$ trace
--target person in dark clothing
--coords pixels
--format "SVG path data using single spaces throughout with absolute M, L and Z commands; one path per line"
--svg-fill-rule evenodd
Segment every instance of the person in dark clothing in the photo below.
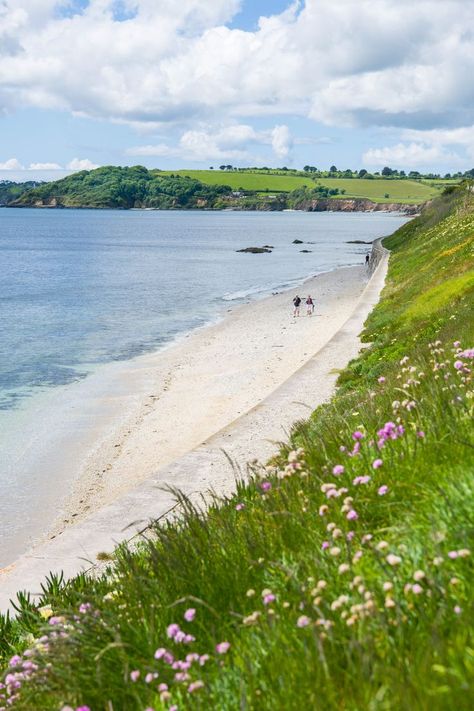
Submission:
M 301 301 L 300 296 L 296 295 L 293 300 L 294 309 L 293 316 L 295 317 L 299 317 L 300 315 L 300 309 Z

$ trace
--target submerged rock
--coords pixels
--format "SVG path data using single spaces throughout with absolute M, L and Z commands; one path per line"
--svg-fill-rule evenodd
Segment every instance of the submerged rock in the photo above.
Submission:
M 266 247 L 247 247 L 247 248 L 236 250 L 237 252 L 248 253 L 256 254 L 263 253 L 271 253 L 271 249 L 270 249 Z

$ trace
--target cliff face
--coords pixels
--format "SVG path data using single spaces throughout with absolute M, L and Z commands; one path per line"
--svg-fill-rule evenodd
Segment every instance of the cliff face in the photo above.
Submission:
M 319 198 L 303 201 L 295 207 L 297 209 L 316 212 L 329 211 L 356 212 L 374 212 L 378 211 L 387 212 L 401 212 L 408 215 L 418 214 L 420 210 L 420 205 L 410 205 L 399 203 L 376 203 L 364 198 L 352 198 L 336 199 Z

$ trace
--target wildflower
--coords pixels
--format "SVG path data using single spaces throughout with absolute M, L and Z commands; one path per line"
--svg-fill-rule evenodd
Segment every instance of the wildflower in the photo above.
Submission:
M 178 624 L 174 623 L 171 623 L 167 628 L 167 636 L 173 640 L 180 631 L 180 628 Z
M 48 605 L 41 607 L 38 608 L 38 612 L 39 612 L 41 617 L 46 620 L 53 616 L 53 612 L 52 608 Z
M 451 559 L 456 559 L 458 556 L 458 552 L 453 550 L 448 552 L 448 557 Z
M 421 430 L 420 429 L 417 433 L 417 437 L 421 439 L 424 439 L 425 437 L 425 432 Z
M 372 534 L 364 534 L 364 535 L 361 540 L 362 544 L 365 544 L 371 541 L 373 537 Z
M 421 570 L 417 570 L 413 575 L 414 580 L 418 582 L 425 578 L 425 573 Z
M 253 597 L 255 594 L 255 590 L 253 589 L 249 589 L 248 591 L 247 589 L 246 596 L 249 597 Z
M 383 485 L 378 488 L 378 492 L 377 492 L 379 496 L 383 496 L 387 493 L 389 489 L 387 485 Z
M 456 615 L 457 613 L 457 615 L 461 614 L 462 610 L 462 609 L 459 605 L 455 605 L 453 609 Z
M 416 583 L 412 585 L 412 592 L 417 595 L 421 594 L 423 591 L 423 590 L 422 586 L 417 583 Z
M 219 654 L 226 654 L 231 646 L 229 642 L 225 641 L 222 642 L 216 645 L 216 652 Z
M 363 554 L 364 553 L 360 550 L 357 550 L 352 559 L 352 563 L 355 564 L 362 558 Z
M 401 563 L 402 559 L 398 556 L 394 554 L 389 554 L 386 558 L 387 563 L 392 566 L 395 566 Z
M 322 590 L 326 588 L 327 586 L 327 582 L 324 580 L 319 580 L 316 586 L 318 590 Z
M 459 578 L 455 577 L 452 577 L 449 582 L 452 586 L 459 584 L 460 581 Z
M 331 555 L 335 557 L 339 555 L 341 551 L 341 549 L 340 548 L 335 546 L 335 547 L 330 548 L 329 552 L 330 554 Z
M 204 682 L 200 680 L 191 683 L 188 687 L 188 691 L 189 693 L 193 693 L 198 690 L 204 687 Z
M 339 464 L 334 466 L 332 471 L 335 476 L 338 476 L 344 473 L 345 469 L 343 465 L 342 465 Z
M 352 541 L 355 535 L 355 532 L 351 530 L 346 535 L 346 540 L 350 542 L 351 541 Z
M 322 516 L 323 516 L 328 512 L 329 508 L 327 505 L 321 505 L 319 508 L 319 515 Z
M 155 651 L 154 656 L 155 659 L 161 659 L 167 652 L 168 651 L 164 648 L 160 648 Z
M 238 503 L 235 507 L 236 510 L 239 511 L 243 510 L 245 508 L 245 504 L 243 503 Z
M 160 683 L 158 687 L 158 691 L 161 693 L 168 691 L 168 685 L 165 683 Z
M 453 344 L 453 346 L 456 348 L 460 347 L 461 343 L 458 339 L 457 342 L 456 340 Z
M 303 615 L 298 618 L 297 623 L 297 627 L 301 628 L 305 627 L 309 625 L 311 621 L 310 620 L 308 616 Z
M 352 434 L 352 438 L 356 441 L 358 441 L 364 438 L 364 434 L 360 431 L 356 431 Z
M 349 564 L 345 563 L 339 565 L 338 570 L 339 574 L 342 574 L 349 571 L 350 569 L 350 568 Z
M 342 536 L 343 535 L 341 529 L 337 528 L 334 528 L 333 532 L 332 530 L 332 535 L 333 539 L 336 539 Z
M 382 384 L 386 382 L 386 378 L 384 376 L 380 376 L 378 379 L 378 381 L 381 385 Z
M 353 509 L 347 513 L 346 518 L 348 520 L 353 521 L 358 519 L 358 515 L 356 511 Z
M 192 608 L 190 608 L 185 611 L 184 615 L 184 619 L 188 622 L 192 622 L 194 620 L 196 613 L 196 609 Z
M 386 597 L 385 599 L 385 603 L 384 603 L 386 608 L 391 608 L 395 607 L 395 603 L 394 600 L 390 597 Z
M 353 481 L 353 485 L 364 485 L 370 482 L 371 478 L 370 476 L 366 475 L 362 476 L 359 476 L 355 477 Z
M 460 370 L 463 368 L 464 364 L 462 361 L 458 360 L 457 359 L 454 363 L 454 368 L 458 370 Z
M 263 482 L 262 481 L 261 487 L 262 491 L 266 492 L 270 490 L 271 490 L 272 486 L 271 482 L 267 481 Z
M 200 666 L 204 666 L 204 665 L 210 658 L 208 654 L 204 654 L 199 657 L 199 664 Z
M 377 550 L 381 551 L 387 548 L 388 547 L 388 543 L 386 541 L 382 540 L 376 545 Z
M 243 618 L 243 623 L 244 625 L 249 626 L 257 623 L 260 612 L 258 611 L 254 611 L 254 612 L 247 616 Z
M 373 461 L 372 466 L 375 470 L 379 468 L 383 465 L 383 460 L 379 458 Z
M 91 610 L 92 608 L 91 604 L 89 603 L 82 603 L 79 607 L 79 611 L 81 614 L 85 614 Z
M 433 564 L 436 566 L 438 566 L 442 564 L 443 560 L 444 559 L 440 556 L 436 556 L 433 560 Z
M 140 672 L 139 670 L 135 670 L 130 673 L 130 678 L 132 682 L 137 682 L 140 676 Z
M 470 550 L 468 549 L 461 549 L 457 551 L 459 557 L 468 557 L 470 554 Z
M 82 705 L 82 706 L 76 708 L 76 711 L 91 711 L 90 707 L 86 705 Z
M 145 677 L 145 682 L 146 684 L 150 684 L 155 678 L 155 676 L 154 674 L 150 672 L 151 673 L 147 673 Z
M 263 604 L 266 605 L 270 604 L 276 600 L 276 596 L 272 593 L 271 592 L 269 593 L 263 597 Z
M 329 548 L 330 544 L 328 541 L 323 541 L 321 546 L 322 550 L 325 550 Z

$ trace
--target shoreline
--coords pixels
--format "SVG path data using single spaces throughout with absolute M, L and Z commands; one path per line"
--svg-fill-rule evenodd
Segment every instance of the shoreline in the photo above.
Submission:
M 169 486 L 179 489 L 197 503 L 212 490 L 218 495 L 230 494 L 235 488 L 235 472 L 230 465 L 226 455 L 241 465 L 255 457 L 265 462 L 278 448 L 278 442 L 284 440 L 295 422 L 306 417 L 310 411 L 331 397 L 338 373 L 358 353 L 360 346 L 358 335 L 368 314 L 377 301 L 384 282 L 388 260 L 386 250 L 381 250 L 382 258 L 367 284 L 360 282 L 365 270 L 359 267 L 359 295 L 351 304 L 349 315 L 325 342 L 321 341 L 301 364 L 295 363 L 293 373 L 277 386 L 263 399 L 193 449 L 166 466 L 156 469 L 152 475 L 75 525 L 66 527 L 62 534 L 21 556 L 12 565 L 0 570 L 0 609 L 11 609 L 10 600 L 18 589 L 29 589 L 34 597 L 40 591 L 40 583 L 48 573 L 63 573 L 66 579 L 80 572 L 93 568 L 101 551 L 111 551 L 117 543 L 131 539 L 147 529 L 148 521 L 177 515 L 176 502 Z M 310 324 L 313 319 L 304 317 Z
M 257 404 L 284 381 L 333 334 L 347 317 L 364 286 L 367 275 L 363 267 L 347 266 L 306 278 L 299 286 L 292 285 L 269 296 L 264 296 L 239 305 L 224 302 L 218 319 L 184 333 L 158 350 L 102 369 L 71 385 L 54 397 L 62 401 L 56 418 L 45 423 L 43 432 L 54 431 L 56 453 L 43 461 L 38 455 L 38 469 L 44 473 L 50 490 L 38 502 L 26 532 L 22 526 L 23 546 L 18 539 L 9 560 L 1 562 L 7 566 L 26 550 L 34 550 L 113 501 L 160 469 L 195 447 Z M 300 342 L 295 343 L 290 331 L 297 323 L 291 316 L 291 292 L 308 289 L 324 312 L 318 317 L 300 316 Z M 315 343 L 311 343 L 311 322 L 319 333 Z M 194 383 L 196 369 L 201 372 L 201 388 Z M 280 338 L 273 349 L 268 343 L 273 337 Z M 238 343 L 239 353 L 227 345 Z M 218 364 L 209 372 L 209 360 Z

